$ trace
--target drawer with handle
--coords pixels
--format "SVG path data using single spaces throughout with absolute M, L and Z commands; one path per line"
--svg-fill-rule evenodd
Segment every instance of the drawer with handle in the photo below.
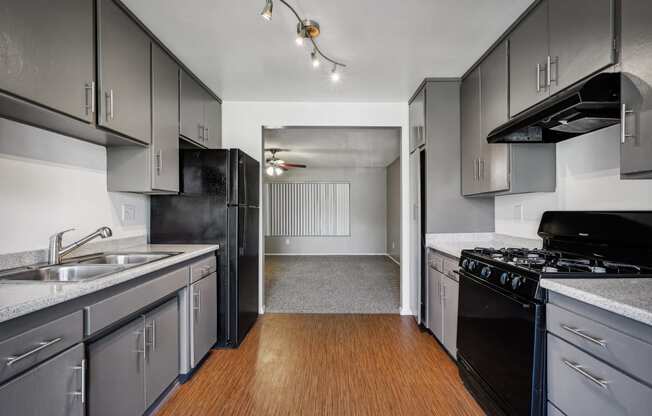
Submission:
M 83 311 L 79 311 L 70 314 L 0 342 L 0 382 L 4 381 L 17 374 L 81 341 L 83 337 Z
M 552 304 L 547 303 L 547 330 L 561 338 L 579 347 L 612 366 L 645 382 L 652 385 L 652 360 L 648 359 L 652 356 L 652 345 L 631 336 L 615 330 L 605 325 Z
M 184 267 L 160 276 L 89 306 L 85 307 L 86 320 L 85 323 L 85 335 L 91 335 L 120 320 L 177 291 L 188 283 L 188 268 Z
M 620 416 L 648 416 L 652 407 L 652 389 L 646 385 L 632 378 L 552 334 L 548 334 L 547 371 L 548 399 L 552 403 L 567 416 L 601 415 Z
M 191 283 L 193 283 L 210 274 L 216 271 L 217 265 L 216 256 L 211 256 L 200 260 L 190 265 Z

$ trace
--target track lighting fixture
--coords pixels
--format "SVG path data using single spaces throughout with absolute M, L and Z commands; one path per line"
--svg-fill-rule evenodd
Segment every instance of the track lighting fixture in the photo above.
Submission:
M 313 45 L 313 49 L 310 55 L 312 66 L 317 69 L 320 65 L 320 57 L 334 65 L 330 75 L 332 81 L 336 82 L 340 80 L 340 72 L 338 72 L 338 67 L 343 68 L 347 66 L 343 63 L 336 61 L 324 54 L 319 47 L 316 40 L 320 33 L 320 26 L 318 22 L 308 19 L 302 19 L 293 7 L 288 4 L 285 0 L 278 0 L 293 12 L 298 21 L 297 28 L 297 36 L 295 40 L 298 46 L 303 46 L 306 40 Z M 260 15 L 269 22 L 272 18 L 273 0 L 266 0 L 266 3 Z
M 273 1 L 271 0 L 266 0 L 266 3 L 261 13 L 261 15 L 265 20 L 269 21 L 272 19 L 273 9 Z

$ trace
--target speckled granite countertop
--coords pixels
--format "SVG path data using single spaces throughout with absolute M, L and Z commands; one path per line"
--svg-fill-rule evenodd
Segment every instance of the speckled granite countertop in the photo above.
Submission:
M 652 278 L 622 278 L 620 279 L 541 279 L 541 286 L 549 290 L 617 314 L 652 326 Z
M 437 234 L 426 234 L 426 246 L 449 255 L 459 258 L 463 249 L 471 249 L 476 247 L 495 248 L 515 247 L 522 248 L 541 248 L 542 244 L 542 239 L 530 239 L 494 233 L 441 233 Z
M 146 244 L 130 247 L 128 252 L 148 252 L 152 251 L 165 252 L 179 252 L 180 254 L 150 263 L 134 267 L 100 278 L 83 282 L 58 283 L 40 282 L 36 283 L 4 281 L 0 282 L 0 323 L 5 321 L 79 297 L 122 283 L 220 249 L 218 245 L 164 245 L 160 244 L 152 245 Z

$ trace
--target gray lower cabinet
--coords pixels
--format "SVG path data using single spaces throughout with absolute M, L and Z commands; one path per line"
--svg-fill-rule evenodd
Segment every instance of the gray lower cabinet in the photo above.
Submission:
M 152 57 L 152 138 L 150 147 L 126 146 L 114 146 L 107 149 L 108 190 L 116 192 L 160 193 L 179 192 L 179 141 L 178 136 L 179 122 L 178 109 L 179 103 L 178 90 L 178 67 L 171 57 L 158 46 L 153 44 L 151 53 Z
M 432 267 L 428 267 L 427 294 L 427 320 L 426 325 L 440 342 L 443 338 L 443 319 L 442 315 L 443 311 L 442 306 L 442 299 L 441 295 L 442 291 L 442 281 L 443 275 L 438 271 Z
M 37 416 L 45 415 L 52 416 L 85 416 L 85 390 L 84 379 L 85 375 L 84 344 L 79 344 L 74 347 L 50 359 L 0 387 L 0 402 L 2 406 L 0 412 L 4 415 Z
M 191 336 L 192 340 L 191 345 L 191 363 L 192 367 L 196 366 L 206 354 L 207 354 L 217 341 L 217 273 L 212 273 L 191 285 Z
M 66 0 L 53 2 L 49 0 L 33 0 L 29 1 L 3 1 L 0 12 L 0 26 L 2 30 L 2 51 L 0 61 L 0 90 L 4 91 L 90 123 L 94 120 L 93 94 L 95 77 L 94 70 L 94 51 L 93 2 L 89 0 Z
M 442 300 L 443 320 L 442 343 L 451 356 L 457 357 L 456 352 L 458 310 L 459 292 L 459 282 L 449 277 L 443 276 L 442 279 Z
M 650 30 L 650 21 L 652 21 L 652 5 L 647 1 L 623 0 L 621 4 L 621 66 L 622 72 L 621 95 L 623 115 L 621 129 L 621 176 L 627 179 L 646 178 L 652 178 L 652 87 L 652 30 Z
M 510 60 L 509 67 L 509 85 L 510 103 L 509 108 L 510 116 L 514 116 L 549 96 L 549 90 L 546 84 L 546 58 L 549 54 L 548 31 L 548 0 L 544 0 L 536 6 L 514 30 L 509 37 Z
M 614 22 L 614 0 L 548 0 L 549 18 L 550 64 L 546 82 L 550 84 L 550 95 L 554 94 L 602 69 L 607 67 L 615 62 L 615 54 L 614 41 L 615 33 Z
M 145 385 L 146 407 L 151 406 L 179 374 L 179 305 L 176 297 L 144 316 L 147 340 L 147 352 L 145 372 Z
M 151 80 L 150 61 L 150 39 L 142 29 L 112 0 L 97 0 L 98 84 L 98 104 L 99 108 L 98 125 L 145 143 L 151 143 L 151 101 L 150 84 Z
M 93 343 L 88 346 L 89 374 L 89 405 L 88 416 L 111 416 L 115 415 L 128 416 L 141 416 L 146 409 L 145 396 L 145 340 L 144 319 L 140 317 L 128 324 Z
M 90 376 L 89 389 L 89 415 L 142 415 L 177 377 L 179 370 L 179 313 L 177 297 L 175 297 L 152 311 L 138 318 L 112 333 L 89 345 L 89 372 Z

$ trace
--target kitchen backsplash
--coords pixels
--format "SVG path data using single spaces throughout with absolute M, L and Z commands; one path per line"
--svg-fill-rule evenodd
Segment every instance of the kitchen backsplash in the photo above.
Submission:
M 612 127 L 571 139 L 557 144 L 557 190 L 552 193 L 537 193 L 507 196 L 499 196 L 495 198 L 495 210 L 496 232 L 529 238 L 535 238 L 542 213 L 548 210 L 652 210 L 652 180 L 620 180 L 620 125 Z

